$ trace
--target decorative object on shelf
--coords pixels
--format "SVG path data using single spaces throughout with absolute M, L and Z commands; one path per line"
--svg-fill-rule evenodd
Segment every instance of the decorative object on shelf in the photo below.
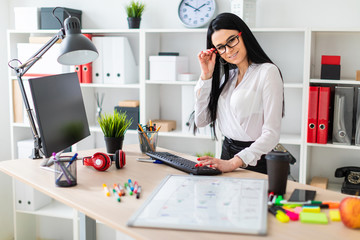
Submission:
M 126 11 L 128 18 L 127 17 L 128 23 L 128 25 L 130 29 L 136 29 L 140 28 L 141 17 L 145 8 L 145 4 L 138 1 L 132 0 L 126 7 Z
M 53 15 L 60 22 L 61 28 L 57 34 L 52 38 L 38 51 L 24 63 L 21 63 L 19 59 L 13 59 L 9 61 L 8 65 L 15 71 L 22 94 L 25 107 L 27 111 L 34 140 L 34 149 L 31 158 L 36 159 L 40 159 L 40 149 L 42 148 L 40 136 L 37 129 L 32 111 L 24 87 L 22 78 L 26 73 L 59 39 L 64 39 L 61 43 L 60 54 L 57 60 L 60 64 L 67 65 L 79 65 L 94 61 L 99 56 L 96 48 L 88 38 L 81 34 L 81 31 L 79 19 L 70 15 L 64 8 L 64 11 L 70 16 L 64 20 L 64 25 L 62 22 L 54 13 L 58 7 L 53 9 Z M 20 63 L 20 66 L 11 66 L 12 61 Z
M 340 56 L 336 56 L 322 55 L 321 62 L 321 79 L 325 79 L 340 80 L 340 72 L 341 68 L 340 61 Z
M 100 98 L 100 95 L 97 91 L 97 93 L 95 93 L 96 102 L 97 106 L 96 110 L 96 114 L 95 119 L 97 124 L 98 123 L 97 119 L 101 118 L 102 110 L 103 103 L 104 97 L 104 96 L 106 94 L 102 93 Z
M 121 101 L 117 104 L 119 105 L 114 108 L 117 112 L 125 112 L 127 116 L 133 120 L 132 124 L 129 127 L 129 129 L 135 130 L 138 128 L 139 118 L 139 101 L 137 100 L 124 100 L 126 101 Z
M 360 193 L 360 167 L 352 166 L 349 166 L 345 167 L 337 168 L 335 172 L 335 177 L 338 178 L 344 178 L 344 181 L 342 185 L 341 192 L 345 194 L 357 195 L 357 197 Z
M 126 112 L 118 112 L 114 110 L 114 114 L 102 114 L 98 119 L 99 124 L 104 135 L 106 147 L 108 153 L 114 153 L 118 150 L 122 148 L 125 133 L 132 123 L 133 119 L 127 117 Z
M 216 5 L 214 0 L 199 0 L 195 2 L 198 4 L 194 5 L 190 4 L 188 0 L 182 0 L 179 5 L 178 10 L 178 16 L 181 22 L 187 27 L 194 28 L 201 27 L 207 24 L 212 18 L 214 16 Z

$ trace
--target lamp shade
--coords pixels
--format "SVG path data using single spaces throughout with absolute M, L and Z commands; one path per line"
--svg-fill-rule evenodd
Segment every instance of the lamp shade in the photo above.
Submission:
M 92 42 L 86 37 L 81 33 L 80 25 L 80 21 L 75 17 L 69 17 L 64 21 L 65 37 L 61 43 L 60 54 L 57 60 L 60 64 L 67 65 L 79 65 L 88 63 L 94 61 L 98 57 L 98 53 L 96 48 Z

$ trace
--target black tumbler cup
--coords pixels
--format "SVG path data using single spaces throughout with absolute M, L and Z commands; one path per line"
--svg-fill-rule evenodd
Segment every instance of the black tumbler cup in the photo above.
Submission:
M 265 156 L 267 163 L 268 185 L 268 189 L 269 193 L 272 192 L 276 195 L 281 195 L 285 194 L 286 191 L 287 179 L 289 171 L 290 155 L 288 152 L 284 152 L 272 151 Z

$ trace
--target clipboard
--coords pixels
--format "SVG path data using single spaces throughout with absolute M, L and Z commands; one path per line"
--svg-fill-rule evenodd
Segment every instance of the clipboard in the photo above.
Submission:
M 268 184 L 266 179 L 250 179 L 227 177 L 182 175 L 168 175 L 151 194 L 141 207 L 129 220 L 127 225 L 131 227 L 165 228 L 170 229 L 221 232 L 266 235 L 267 231 L 267 198 Z

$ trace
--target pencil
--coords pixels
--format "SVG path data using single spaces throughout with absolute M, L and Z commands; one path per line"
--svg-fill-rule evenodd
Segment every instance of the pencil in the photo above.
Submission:
M 144 131 L 140 124 L 138 124 L 139 127 L 145 138 L 146 139 L 149 146 L 154 153 L 155 151 L 155 150 L 151 143 L 151 142 L 148 137 L 146 133 Z

